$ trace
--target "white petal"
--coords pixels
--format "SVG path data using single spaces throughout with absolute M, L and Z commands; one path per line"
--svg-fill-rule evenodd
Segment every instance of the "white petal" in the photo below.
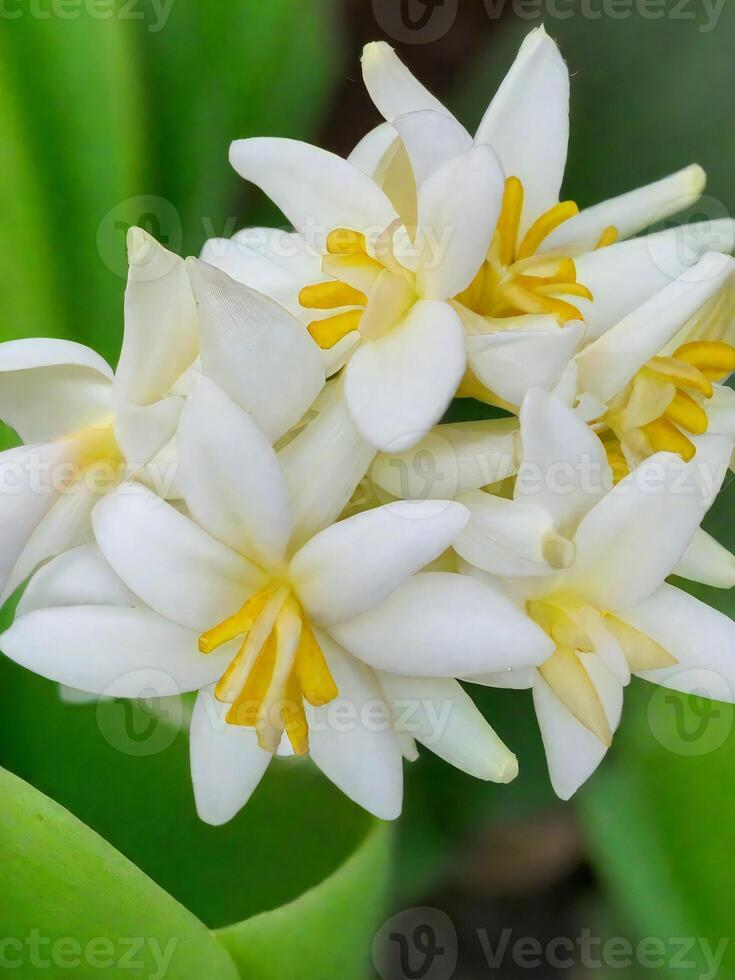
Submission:
M 437 677 L 478 675 L 514 666 L 532 666 L 543 662 L 553 651 L 553 645 L 547 636 L 507 598 L 477 579 L 463 575 L 436 572 L 417 574 L 376 607 L 350 620 L 331 627 L 330 631 L 343 646 L 355 656 L 377 669 L 400 674 Z
M 674 574 L 712 587 L 729 589 L 735 586 L 735 555 L 700 527 L 695 533 L 683 556 L 674 568 Z
M 699 308 L 724 285 L 735 269 L 735 260 L 719 253 L 707 253 L 697 264 L 656 294 L 610 329 L 577 356 L 580 389 L 591 393 L 602 402 L 606 402 L 621 390 L 646 361 L 659 354 L 667 343 Z
M 470 510 L 470 520 L 452 545 L 459 555 L 471 564 L 495 575 L 516 577 L 553 574 L 557 572 L 563 559 L 569 565 L 574 559 L 574 547 L 572 542 L 559 539 L 551 514 L 544 508 L 528 503 L 512 501 L 477 490 L 463 495 L 461 500 Z M 562 544 L 553 554 L 548 550 L 549 542 Z M 549 564 L 547 554 L 555 559 L 555 565 Z
M 356 515 L 331 526 L 310 540 L 291 560 L 289 574 L 306 609 L 321 624 L 335 623 L 354 616 L 379 603 L 409 577 L 437 557 L 450 545 L 468 519 L 468 511 L 459 503 L 448 501 L 398 501 Z
M 236 233 L 232 239 L 211 239 L 206 242 L 200 254 L 201 260 L 222 270 L 232 279 L 248 286 L 269 297 L 296 316 L 305 314 L 298 301 L 298 294 L 304 285 L 324 280 L 319 253 L 308 248 L 305 239 L 299 234 L 271 228 L 251 227 Z
M 0 589 L 6 593 L 9 580 L 16 565 L 34 531 L 59 497 L 56 486 L 57 469 L 70 459 L 70 448 L 68 443 L 57 442 L 48 445 L 22 446 L 0 453 L 0 557 Z M 19 579 L 12 588 L 19 584 Z
M 511 669 L 474 676 L 462 678 L 466 683 L 475 683 L 479 685 L 511 690 L 526 690 L 532 688 L 536 672 L 535 668 L 524 668 L 520 669 Z
M 111 370 L 105 361 L 92 350 L 77 343 L 55 339 L 23 339 L 0 343 L 0 418 L 18 433 L 25 443 L 44 442 L 87 427 L 107 424 L 112 414 Z
M 322 248 L 328 232 L 337 228 L 351 228 L 375 237 L 399 217 L 388 198 L 376 184 L 356 167 L 334 154 L 300 141 L 280 138 L 251 138 L 236 140 L 230 146 L 230 163 L 241 176 L 259 186 L 275 203 L 295 228 L 307 237 L 315 248 Z
M 140 485 L 125 484 L 101 502 L 94 511 L 93 522 L 97 543 L 117 574 L 134 593 L 160 614 L 194 631 L 203 632 L 237 611 L 252 592 L 264 584 L 266 576 L 248 560 L 215 540 L 191 520 Z
M 231 705 L 223 705 L 214 698 L 212 688 L 199 691 L 192 717 L 190 732 L 190 755 L 192 780 L 198 816 L 207 823 L 216 826 L 228 823 L 246 803 L 259 783 L 271 760 L 272 755 L 259 747 L 255 729 L 226 724 L 224 716 Z
M 100 497 L 100 493 L 82 482 L 75 485 L 68 491 L 57 496 L 53 504 L 34 528 L 8 577 L 0 601 L 4 601 L 41 563 L 52 557 L 91 540 L 91 514 Z
M 420 110 L 430 110 L 449 115 L 448 111 L 410 72 L 387 43 L 381 41 L 369 43 L 364 47 L 362 57 L 362 74 L 365 85 L 375 105 L 388 122 L 393 122 L 397 117 L 409 112 Z
M 575 258 L 577 281 L 583 283 L 592 293 L 594 301 L 581 298 L 574 300 L 582 312 L 587 330 L 586 342 L 591 342 L 693 266 L 708 250 L 729 253 L 735 248 L 735 220 L 728 218 L 678 226 L 665 231 L 621 242 L 583 254 Z
M 735 702 L 735 623 L 727 616 L 675 587 L 664 584 L 644 602 L 620 612 L 619 617 L 660 644 L 678 661 L 676 665 L 662 669 L 637 672 L 644 679 L 686 693 L 696 693 L 715 700 Z
M 186 502 L 194 519 L 212 535 L 224 544 L 258 562 L 274 564 L 283 559 L 291 531 L 291 520 L 286 485 L 274 450 L 251 416 L 237 405 L 215 384 L 203 376 L 187 400 L 182 415 L 177 441 L 180 459 L 179 478 Z
M 524 208 L 521 232 L 546 210 L 557 203 L 566 160 L 569 126 L 569 82 L 568 71 L 555 43 L 542 27 L 532 31 L 525 39 L 514 63 L 490 104 L 480 124 L 475 139 L 477 143 L 489 144 L 498 153 L 506 175 L 520 178 L 524 186 Z
M 726 385 L 713 385 L 714 390 L 712 398 L 707 402 L 705 408 L 708 418 L 708 432 L 715 434 L 722 434 L 735 438 L 735 391 Z
M 656 590 L 681 558 L 702 518 L 703 510 L 700 493 L 687 479 L 693 473 L 692 464 L 683 464 L 678 456 L 668 453 L 657 453 L 640 464 L 594 507 L 581 522 L 576 534 L 577 560 L 567 574 L 564 589 L 571 589 L 600 609 L 614 611 L 644 600 Z
M 415 242 L 418 255 L 417 291 L 424 299 L 449 299 L 467 287 L 473 279 L 485 258 L 499 215 L 503 196 L 504 174 L 498 158 L 490 147 L 479 146 L 458 157 L 452 158 L 432 172 L 418 188 L 418 226 Z
M 382 689 L 397 719 L 413 737 L 450 764 L 476 778 L 501 783 L 511 782 L 518 775 L 518 763 L 515 756 L 495 733 L 458 682 L 452 679 L 405 677 L 381 672 L 379 676 Z
M 117 697 L 136 698 L 154 692 L 160 696 L 174 695 L 197 689 L 214 681 L 225 670 L 231 649 L 204 656 L 198 652 L 196 635 L 145 608 L 125 608 L 93 605 L 89 606 L 65 606 L 34 611 L 18 618 L 0 638 L 0 646 L 10 659 L 52 680 L 86 691 Z
M 60 555 L 43 566 L 30 580 L 17 607 L 16 615 L 21 616 L 38 609 L 63 606 L 84 605 L 135 606 L 139 601 L 115 573 L 95 545 L 82 545 Z
M 246 286 L 236 283 L 220 270 L 194 259 L 189 259 L 189 270 L 200 316 L 202 372 L 216 382 L 236 403 L 252 414 L 261 429 L 273 443 L 300 419 L 318 394 L 324 383 L 324 371 L 318 349 L 301 323 L 271 300 Z
M 534 680 L 533 693 L 534 704 L 546 753 L 552 785 L 557 795 L 564 800 L 569 800 L 587 780 L 602 762 L 607 750 L 604 744 L 573 716 L 538 672 Z
M 631 675 L 626 657 L 618 640 L 605 625 L 604 619 L 597 610 L 589 606 L 585 606 L 573 613 L 573 619 L 581 627 L 591 640 L 595 653 L 613 676 L 617 678 L 619 684 L 625 686 L 629 685 Z
M 336 520 L 350 499 L 357 486 L 366 473 L 375 454 L 374 448 L 360 434 L 349 415 L 341 382 L 336 382 L 327 403 L 315 419 L 307 424 L 301 432 L 277 454 L 288 489 L 294 525 L 291 547 L 298 547 L 315 534 Z
M 197 356 L 198 340 L 196 309 L 184 261 L 164 248 L 141 228 L 132 227 L 128 234 L 129 275 L 125 296 L 125 326 L 122 350 L 115 377 L 115 394 L 139 405 L 147 405 L 164 396 Z
M 374 674 L 343 651 L 325 634 L 319 632 L 318 640 L 340 693 L 335 701 L 321 708 L 307 707 L 311 758 L 324 774 L 352 800 L 381 819 L 392 820 L 401 815 L 403 783 L 401 743 L 392 730 L 386 705 Z
M 619 239 L 625 239 L 677 212 L 684 210 L 697 201 L 703 192 L 706 180 L 704 172 L 700 166 L 692 165 L 658 181 L 585 209 L 558 227 L 544 242 L 540 251 L 563 251 L 572 255 L 593 249 L 605 227 L 614 226 L 617 230 Z
M 531 319 L 537 324 L 533 329 L 525 329 L 522 321 L 518 330 L 509 329 L 466 337 L 468 364 L 479 380 L 494 393 L 511 405 L 519 406 L 530 388 L 540 388 L 550 392 L 558 384 L 584 336 L 584 323 L 572 322 L 560 327 L 554 317 L 521 317 L 519 321 Z
M 394 125 L 400 136 L 407 151 L 417 186 L 422 184 L 437 169 L 449 161 L 469 153 L 473 145 L 472 139 L 465 129 L 454 117 L 442 112 L 426 109 L 409 112 L 396 118 Z
M 432 301 L 417 301 L 404 321 L 378 340 L 363 342 L 353 355 L 346 369 L 345 392 L 351 415 L 365 438 L 380 450 L 401 452 L 415 444 L 441 417 L 456 391 L 465 369 L 465 352 L 461 325 L 458 316 L 448 304 Z
M 403 453 L 379 454 L 371 469 L 371 480 L 394 497 L 406 499 L 451 499 L 469 490 L 473 490 L 504 479 L 517 471 L 516 450 L 518 439 L 518 424 L 515 418 L 443 424 L 433 429 L 411 449 Z
M 570 538 L 579 522 L 603 495 L 608 485 L 609 468 L 602 443 L 592 430 L 555 397 L 536 388 L 528 393 L 520 411 L 522 458 L 513 498 L 551 513 L 559 533 Z
M 118 400 L 114 425 L 115 438 L 131 470 L 144 466 L 171 441 L 175 434 L 183 404 L 183 397 L 173 396 L 155 402 L 147 406 L 139 406 L 131 402 Z
M 348 162 L 379 183 L 379 177 L 388 157 L 394 153 L 399 143 L 399 138 L 394 127 L 387 122 L 383 122 L 368 132 L 355 146 L 347 158 Z

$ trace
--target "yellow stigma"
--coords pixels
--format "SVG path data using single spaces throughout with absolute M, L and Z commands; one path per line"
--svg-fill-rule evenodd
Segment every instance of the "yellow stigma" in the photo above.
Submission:
M 315 707 L 325 705 L 337 696 L 338 692 L 323 653 L 304 612 L 287 585 L 274 585 L 257 592 L 234 614 L 204 633 L 199 640 L 200 651 L 207 655 L 223 644 L 242 637 L 241 646 L 215 687 L 215 695 L 219 701 L 231 704 L 226 716 L 227 723 L 256 728 L 259 745 L 265 750 L 275 754 L 285 730 L 296 754 L 308 752 L 308 729 L 304 701 Z
M 593 300 L 591 292 L 576 280 L 576 267 L 571 257 L 539 254 L 540 247 L 555 230 L 579 212 L 574 201 L 565 201 L 553 206 L 537 218 L 519 240 L 519 232 L 524 200 L 524 187 L 517 177 L 512 176 L 506 179 L 500 216 L 486 259 L 472 282 L 456 299 L 479 315 L 495 317 L 510 317 L 525 314 L 554 315 L 561 324 L 583 318 L 580 309 L 567 297 L 580 297 Z M 612 244 L 617 238 L 617 230 L 611 226 L 603 230 L 596 247 Z

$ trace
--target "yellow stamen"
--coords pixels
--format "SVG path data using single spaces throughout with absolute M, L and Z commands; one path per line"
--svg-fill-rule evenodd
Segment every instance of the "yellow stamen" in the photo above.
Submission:
M 263 589 L 254 594 L 243 606 L 238 612 L 203 634 L 199 637 L 199 651 L 204 654 L 209 654 L 223 644 L 239 636 L 243 636 L 247 634 L 262 611 L 273 593 L 273 589 Z
M 241 691 L 264 645 L 275 625 L 277 619 L 288 597 L 288 589 L 282 586 L 272 594 L 248 634 L 243 645 L 218 682 L 215 688 L 215 697 L 222 702 L 234 702 Z
M 653 452 L 663 451 L 677 453 L 687 462 L 694 457 L 696 450 L 694 445 L 672 422 L 665 418 L 660 418 L 641 427 L 648 440 Z
M 673 357 L 654 357 L 647 362 L 646 367 L 657 374 L 674 383 L 677 387 L 698 391 L 707 398 L 711 397 L 713 392 L 712 384 L 697 367 L 681 359 Z
M 548 210 L 538 218 L 534 222 L 526 233 L 518 249 L 517 256 L 519 260 L 526 258 L 536 253 L 542 242 L 561 224 L 577 214 L 579 210 L 575 202 L 571 201 L 567 201 L 559 203 Z
M 275 633 L 271 632 L 263 644 L 238 696 L 226 714 L 226 721 L 230 724 L 246 727 L 256 727 L 260 707 L 266 695 L 272 678 L 276 657 L 277 649 Z
M 302 693 L 296 680 L 294 672 L 292 672 L 287 683 L 283 707 L 282 709 L 283 715 L 284 729 L 294 750 L 297 755 L 305 755 L 309 750 L 308 729 L 308 724 L 303 703 Z
M 299 293 L 299 302 L 302 307 L 309 309 L 333 309 L 345 306 L 364 306 L 367 302 L 367 297 L 363 292 L 343 282 L 334 280 L 305 286 Z
M 562 702 L 575 717 L 608 747 L 612 741 L 612 732 L 602 703 L 596 689 L 583 665 L 572 648 L 560 646 L 548 660 L 538 668 L 542 676 Z
M 305 699 L 312 705 L 316 707 L 327 704 L 337 696 L 338 690 L 327 665 L 324 655 L 309 624 L 304 621 L 299 645 L 296 656 L 296 676 L 299 687 Z
M 574 542 L 562 536 L 555 532 L 550 532 L 545 536 L 542 546 L 542 553 L 545 560 L 554 568 L 562 569 L 571 567 L 576 557 L 576 547 Z
M 336 228 L 329 232 L 327 239 L 327 251 L 331 254 L 345 254 L 366 253 L 367 249 L 366 239 L 364 234 L 348 228 Z
M 609 631 L 614 635 L 621 647 L 631 670 L 636 671 L 662 668 L 675 665 L 678 661 L 663 647 L 651 638 L 633 627 L 627 623 L 608 613 L 605 617 L 605 624 Z
M 612 473 L 613 478 L 613 482 L 616 486 L 629 472 L 629 468 L 619 440 L 612 439 L 604 442 L 603 444 Z
M 511 308 L 522 313 L 545 314 L 551 314 L 557 316 L 562 323 L 572 320 L 582 319 L 582 315 L 578 308 L 560 299 L 540 295 L 535 291 L 528 290 L 512 282 L 502 288 L 501 294 Z
M 502 206 L 497 225 L 497 231 L 500 241 L 500 253 L 499 257 L 502 264 L 508 266 L 515 260 L 515 252 L 524 196 L 524 190 L 521 181 L 516 177 L 510 176 L 505 182 Z
M 708 416 L 704 409 L 687 393 L 677 389 L 676 394 L 664 413 L 666 417 L 692 434 L 699 435 L 707 432 L 708 422 Z
M 565 282 L 554 284 L 544 284 L 537 287 L 535 291 L 539 294 L 545 296 L 554 296 L 559 293 L 566 295 L 571 295 L 580 296 L 591 301 L 593 300 L 593 295 L 590 290 L 581 283 L 571 282 Z
M 603 248 L 615 243 L 618 238 L 618 231 L 616 227 L 612 225 L 606 227 L 603 231 L 594 248 L 596 250 Z
M 710 380 L 719 380 L 726 377 L 735 370 L 735 348 L 729 344 L 721 341 L 692 341 L 684 344 L 674 352 L 674 358 L 691 364 L 698 369 Z
M 358 329 L 364 311 L 360 309 L 347 311 L 323 319 L 311 321 L 307 328 L 310 335 L 322 349 L 329 349 L 334 346 L 349 333 Z

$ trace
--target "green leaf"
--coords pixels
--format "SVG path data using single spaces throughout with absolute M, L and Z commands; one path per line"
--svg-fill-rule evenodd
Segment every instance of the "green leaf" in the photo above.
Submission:
M 228 950 L 243 976 L 251 980 L 312 980 L 316 977 L 338 977 L 342 980 L 361 980 L 365 975 L 368 952 L 385 905 L 386 888 L 391 862 L 391 834 L 389 825 L 376 823 L 361 846 L 334 874 L 290 904 L 219 931 L 217 936 Z
M 111 846 L 62 807 L 7 771 L 0 769 L 0 860 L 3 870 L 3 886 L 0 892 L 0 917 L 3 940 L 3 967 L 18 970 L 23 977 L 68 975 L 77 978 L 98 977 L 102 968 L 135 978 L 166 977 L 171 980 L 205 977 L 209 980 L 234 980 L 238 975 L 231 958 L 202 923 L 182 907 Z
M 71 705 L 61 702 L 57 686 L 0 658 L 0 763 L 64 806 L 100 834 L 211 928 L 226 926 L 296 899 L 336 870 L 360 844 L 373 821 L 342 794 L 306 760 L 276 758 L 248 805 L 225 827 L 211 827 L 198 820 L 190 781 L 187 718 L 168 703 L 154 720 L 131 701 L 110 701 L 97 704 Z
M 121 296 L 126 270 L 124 235 L 114 222 L 121 203 L 142 191 L 144 130 L 141 124 L 141 84 L 132 41 L 133 22 L 112 8 L 101 18 L 89 4 L 75 8 L 74 16 L 18 17 L 0 39 L 2 102 L 15 101 L 24 135 L 29 166 L 28 179 L 22 170 L 6 177 L 6 190 L 14 191 L 17 182 L 32 182 L 30 210 L 42 214 L 45 246 L 21 256 L 31 270 L 37 262 L 45 265 L 45 278 L 35 302 L 54 305 L 55 313 L 46 322 L 35 316 L 33 322 L 5 322 L 6 336 L 62 334 L 97 347 L 105 355 L 112 358 L 118 350 L 122 320 Z M 27 281 L 9 278 L 0 301 L 4 321 L 6 292 L 27 291 Z M 10 231 L 22 234 L 22 225 L 14 219 Z

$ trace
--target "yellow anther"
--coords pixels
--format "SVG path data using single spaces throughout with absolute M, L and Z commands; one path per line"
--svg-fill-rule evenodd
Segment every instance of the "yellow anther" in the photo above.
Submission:
M 299 687 L 305 699 L 312 705 L 316 707 L 327 704 L 337 696 L 338 690 L 330 672 L 323 653 L 309 624 L 304 621 L 299 645 L 296 656 L 295 672 Z
M 687 462 L 693 458 L 696 452 L 695 446 L 677 427 L 674 423 L 665 418 L 660 418 L 642 426 L 641 429 L 647 438 L 653 452 L 665 451 L 679 454 Z
M 593 295 L 590 290 L 581 283 L 571 282 L 565 282 L 561 283 L 543 284 L 537 287 L 535 291 L 542 296 L 555 296 L 558 294 L 579 296 L 591 301 L 593 300 Z
M 556 228 L 579 212 L 577 205 L 572 201 L 559 202 L 536 219 L 526 233 L 517 251 L 517 259 L 521 260 L 535 254 L 542 243 Z
M 252 596 L 237 613 L 223 621 L 200 636 L 199 641 L 199 651 L 204 654 L 209 654 L 223 644 L 239 636 L 245 636 L 249 631 L 273 594 L 273 588 L 267 588 L 259 591 Z
M 600 249 L 615 243 L 618 238 L 618 229 L 612 225 L 606 227 L 603 231 L 594 248 L 594 250 Z
M 511 176 L 506 179 L 501 210 L 497 225 L 497 232 L 500 242 L 500 252 L 499 257 L 502 264 L 506 266 L 511 265 L 515 259 L 515 253 L 524 197 L 524 190 L 521 181 L 516 177 Z
M 678 387 L 698 391 L 707 398 L 711 397 L 713 393 L 712 384 L 696 366 L 678 357 L 655 357 L 646 362 L 646 367 L 652 371 L 670 381 Z
M 611 469 L 613 478 L 613 482 L 616 486 L 629 472 L 629 467 L 619 440 L 611 439 L 602 443 L 607 456 L 608 463 Z
M 299 302 L 302 307 L 309 309 L 333 309 L 345 306 L 364 306 L 367 301 L 366 294 L 343 282 L 334 280 L 305 286 L 299 293 Z
M 572 320 L 582 319 L 582 315 L 578 308 L 558 298 L 540 295 L 537 291 L 532 291 L 524 288 L 512 281 L 507 285 L 503 287 L 500 294 L 510 308 L 521 313 L 544 314 L 550 314 L 556 316 L 562 324 Z
M 636 671 L 664 668 L 675 665 L 678 661 L 663 647 L 651 638 L 633 627 L 627 623 L 608 613 L 604 619 L 606 627 L 614 635 L 621 647 L 631 670 Z
M 608 719 L 598 693 L 588 674 L 576 653 L 571 648 L 560 646 L 549 659 L 538 668 L 542 676 L 557 696 L 578 721 L 602 741 L 604 745 L 609 746 L 612 740 L 612 733 Z
M 367 249 L 366 239 L 364 234 L 348 228 L 336 228 L 329 232 L 327 239 L 327 251 L 331 254 L 345 254 L 366 253 Z
M 729 344 L 721 341 L 693 341 L 684 344 L 675 351 L 673 357 L 679 360 L 689 363 L 701 371 L 707 379 L 716 381 L 725 378 L 735 370 L 735 348 Z
M 323 319 L 311 321 L 307 328 L 310 335 L 322 349 L 330 349 L 351 332 L 358 329 L 364 311 L 360 309 L 346 311 Z
M 666 417 L 692 434 L 699 435 L 707 432 L 708 422 L 708 417 L 706 412 L 690 395 L 678 389 L 673 399 L 664 413 Z

